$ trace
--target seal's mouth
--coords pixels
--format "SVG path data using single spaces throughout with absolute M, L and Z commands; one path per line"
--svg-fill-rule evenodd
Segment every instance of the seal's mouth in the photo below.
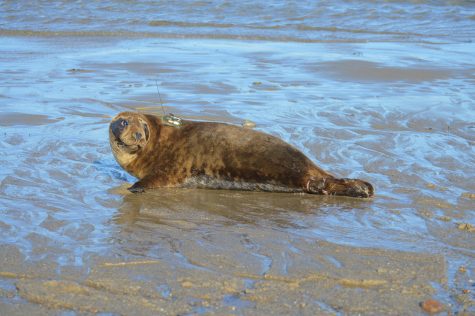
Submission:
M 120 150 L 128 153 L 131 154 L 136 152 L 142 148 L 143 147 L 139 144 L 134 143 L 130 144 L 125 143 L 121 138 L 114 135 L 115 139 L 114 138 L 114 142 L 116 145 Z
M 117 145 L 117 146 L 122 147 L 128 146 L 122 141 L 123 140 L 117 139 L 115 141 Z

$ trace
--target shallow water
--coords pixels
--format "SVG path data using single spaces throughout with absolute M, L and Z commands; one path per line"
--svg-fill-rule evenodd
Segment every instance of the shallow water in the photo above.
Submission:
M 64 310 L 121 314 L 185 314 L 189 313 L 276 314 L 421 314 L 420 301 L 435 297 L 451 312 L 475 312 L 474 232 L 470 225 L 475 225 L 475 63 L 473 57 L 474 4 L 465 1 L 441 2 L 323 2 L 280 5 L 276 2 L 252 6 L 248 4 L 193 2 L 185 5 L 145 2 L 135 6 L 127 1 L 101 3 L 59 1 L 30 10 L 28 2 L 4 1 L 0 13 L 0 200 L 0 312 L 11 314 L 47 314 Z M 135 180 L 118 167 L 109 148 L 107 128 L 110 118 L 122 110 L 137 110 L 161 114 L 155 83 L 158 83 L 166 111 L 188 118 L 240 124 L 246 118 L 256 123 L 257 129 L 279 136 L 304 152 L 320 165 L 338 176 L 364 178 L 376 187 L 376 198 L 368 200 L 288 194 L 199 190 L 160 190 L 132 196 L 125 188 Z
M 320 42 L 325 41 L 334 42 L 399 41 L 410 42 L 462 42 L 471 41 L 474 35 L 475 5 L 469 0 L 382 1 L 300 1 L 296 2 L 282 1 L 273 1 L 259 2 L 246 0 L 237 2 L 224 0 L 210 1 L 159 1 L 143 0 L 139 2 L 127 0 L 91 2 L 59 0 L 55 1 L 39 1 L 34 5 L 27 1 L 7 1 L 3 2 L 3 9 L 0 13 L 0 31 L 8 34 L 52 36 L 59 32 L 82 36 L 101 35 L 186 38 L 213 38 L 247 40 L 269 40 L 289 42 Z

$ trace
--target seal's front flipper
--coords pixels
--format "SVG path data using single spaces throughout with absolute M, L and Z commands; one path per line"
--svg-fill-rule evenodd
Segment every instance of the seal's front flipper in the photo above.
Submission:
M 156 174 L 152 174 L 143 178 L 130 187 L 128 190 L 134 193 L 141 193 L 145 192 L 146 189 L 151 189 L 168 186 L 170 185 L 170 181 L 165 177 L 161 176 L 157 176 Z
M 145 189 L 140 182 L 139 180 L 138 182 L 137 182 L 129 188 L 128 189 L 130 192 L 135 193 L 144 193 L 145 191 Z

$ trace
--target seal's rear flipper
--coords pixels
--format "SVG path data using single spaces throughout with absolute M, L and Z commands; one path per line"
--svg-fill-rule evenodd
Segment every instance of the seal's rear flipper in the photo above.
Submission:
M 354 197 L 364 198 L 368 198 L 374 196 L 374 190 L 373 186 L 369 183 L 358 179 L 346 179 L 348 178 L 339 179 L 331 177 L 327 177 L 316 180 L 309 180 L 307 184 L 307 192 L 309 193 L 327 195 L 334 195 Z

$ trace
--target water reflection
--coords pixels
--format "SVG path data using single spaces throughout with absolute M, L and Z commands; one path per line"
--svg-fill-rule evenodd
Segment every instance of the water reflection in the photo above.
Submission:
M 306 216 L 316 218 L 320 212 L 325 213 L 330 206 L 337 203 L 341 211 L 353 209 L 370 204 L 371 200 L 363 201 L 349 198 L 316 196 L 304 194 L 290 194 L 257 192 L 193 189 L 157 189 L 141 194 L 126 194 L 123 198 L 123 202 L 115 219 L 119 222 L 132 224 L 138 220 L 143 220 L 148 217 L 154 217 L 158 219 L 171 218 L 179 218 L 186 219 L 192 222 L 202 217 L 214 219 L 199 223 L 212 226 L 233 225 L 245 224 L 259 226 L 264 226 L 297 229 L 302 226 L 304 221 L 300 224 L 296 219 Z

